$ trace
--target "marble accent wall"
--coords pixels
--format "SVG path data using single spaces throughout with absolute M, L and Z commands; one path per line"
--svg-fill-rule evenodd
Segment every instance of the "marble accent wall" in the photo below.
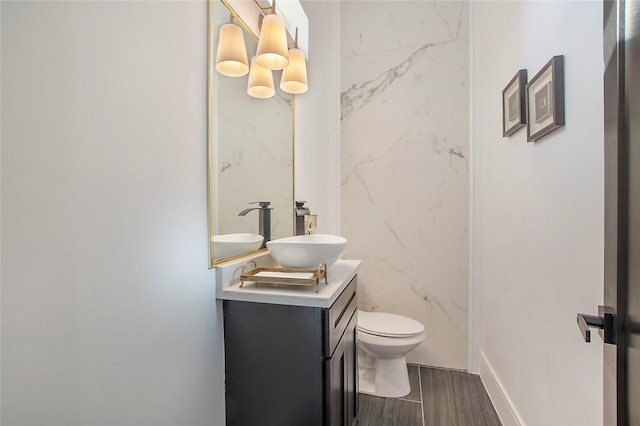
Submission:
M 469 160 L 469 70 L 468 3 L 455 1 L 341 1 L 341 153 L 342 233 L 349 241 L 344 257 L 362 259 L 363 265 L 359 274 L 359 309 L 397 313 L 413 318 L 425 325 L 426 341 L 408 355 L 408 361 L 419 364 L 467 369 Z

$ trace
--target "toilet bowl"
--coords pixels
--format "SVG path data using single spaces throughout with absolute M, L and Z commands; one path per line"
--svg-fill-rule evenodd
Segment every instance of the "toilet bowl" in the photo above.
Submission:
M 421 343 L 425 339 L 424 326 L 420 323 L 412 319 L 391 313 L 358 311 L 358 326 L 357 330 L 358 348 L 359 392 L 382 397 L 399 397 L 406 396 L 410 391 L 410 386 L 405 355 Z

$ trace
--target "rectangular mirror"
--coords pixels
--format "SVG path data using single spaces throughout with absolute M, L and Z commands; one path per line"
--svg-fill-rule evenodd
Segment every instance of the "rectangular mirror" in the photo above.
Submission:
M 258 235 L 271 231 L 267 238 L 274 239 L 294 235 L 294 165 L 293 156 L 294 96 L 279 90 L 280 71 L 273 71 L 276 94 L 267 99 L 257 99 L 247 95 L 248 75 L 240 77 L 229 77 L 216 72 L 215 64 L 220 26 L 230 22 L 230 17 L 234 15 L 234 22 L 243 28 L 249 61 L 255 53 L 257 45 L 257 36 L 248 30 L 247 26 L 227 3 L 216 0 L 208 0 L 208 77 L 207 85 L 208 205 L 210 267 L 264 249 L 266 241 L 258 243 Z M 268 212 L 270 225 L 266 230 L 263 221 Z M 270 204 L 260 208 L 258 202 Z

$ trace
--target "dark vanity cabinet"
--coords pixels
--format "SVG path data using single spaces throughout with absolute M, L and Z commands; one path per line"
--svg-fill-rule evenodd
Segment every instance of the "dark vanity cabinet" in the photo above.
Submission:
M 330 308 L 285 305 L 224 300 L 226 415 L 227 425 L 266 426 L 307 426 L 314 425 L 349 426 L 354 425 L 358 410 L 356 325 L 357 321 L 356 296 L 356 275 Z

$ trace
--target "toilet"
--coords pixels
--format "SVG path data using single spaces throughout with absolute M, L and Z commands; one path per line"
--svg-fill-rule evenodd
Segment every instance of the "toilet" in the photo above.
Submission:
M 403 316 L 390 313 L 376 312 L 367 312 L 359 310 L 357 331 L 358 349 L 359 392 L 381 397 L 399 397 L 406 396 L 410 391 L 410 386 L 405 355 L 420 344 L 425 338 L 424 327 L 420 322 Z

